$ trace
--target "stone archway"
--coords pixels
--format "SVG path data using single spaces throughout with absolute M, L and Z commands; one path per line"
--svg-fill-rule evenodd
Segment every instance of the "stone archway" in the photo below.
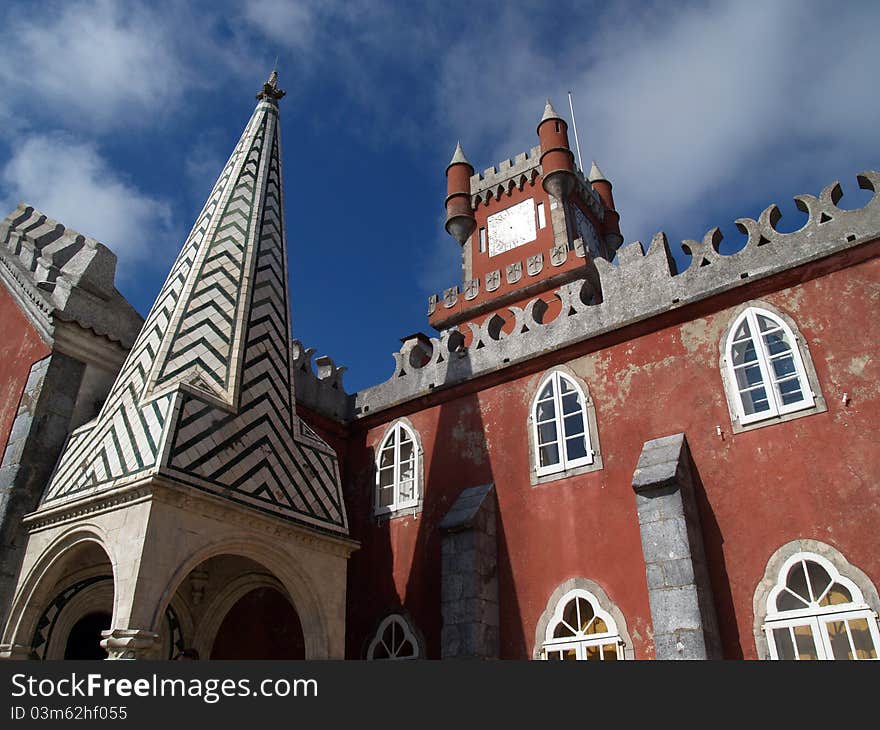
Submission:
M 64 659 L 70 633 L 85 616 L 98 614 L 111 620 L 115 610 L 114 569 L 113 561 L 99 531 L 80 529 L 62 535 L 48 545 L 29 568 L 26 576 L 14 598 L 3 640 L 5 655 L 43 659 Z M 91 650 L 83 649 L 90 656 L 100 654 L 100 646 L 94 646 Z M 79 645 L 83 648 L 81 635 Z
M 281 591 L 272 587 L 259 587 L 251 590 L 236 601 L 224 618 L 214 638 L 210 659 L 264 660 L 298 660 L 305 659 L 304 639 L 300 622 L 294 607 Z

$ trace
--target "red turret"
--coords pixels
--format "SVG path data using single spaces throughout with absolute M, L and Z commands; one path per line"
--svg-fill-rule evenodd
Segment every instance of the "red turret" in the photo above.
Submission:
M 609 249 L 609 254 L 613 254 L 622 243 L 623 239 L 620 233 L 619 222 L 620 216 L 615 209 L 612 191 L 612 185 L 602 172 L 594 159 L 589 174 L 589 181 L 602 200 L 606 209 L 603 224 L 606 243 Z
M 570 149 L 567 134 L 567 123 L 556 112 L 548 98 L 542 118 L 537 128 L 537 132 L 540 140 L 541 155 L 540 160 L 543 172 L 542 186 L 545 190 L 559 200 L 565 200 L 574 189 L 577 181 L 574 171 L 574 156 Z
M 445 203 L 447 215 L 445 227 L 448 233 L 463 245 L 473 232 L 476 226 L 476 222 L 471 202 L 471 195 L 470 178 L 474 173 L 474 169 L 467 159 L 459 142 L 451 161 L 446 169 L 447 181 L 447 195 Z

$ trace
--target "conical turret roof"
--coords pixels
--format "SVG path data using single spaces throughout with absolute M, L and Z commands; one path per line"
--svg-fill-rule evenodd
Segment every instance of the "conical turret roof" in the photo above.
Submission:
M 274 71 L 258 96 L 258 104 L 186 240 L 98 417 L 72 434 L 42 504 L 60 503 L 156 475 L 323 529 L 345 534 L 347 528 L 335 453 L 300 422 L 295 413 L 277 101 L 283 96 Z
M 601 170 L 598 166 L 595 160 L 593 160 L 589 173 L 588 178 L 590 182 L 603 181 L 608 181 L 608 179 Z
M 539 124 L 552 119 L 562 119 L 555 110 L 549 98 L 547 98 L 545 108 L 541 119 Z
M 462 148 L 460 141 L 457 144 L 457 145 L 452 158 L 450 162 L 447 166 L 447 168 L 455 164 L 466 164 L 473 167 L 467 158 Z

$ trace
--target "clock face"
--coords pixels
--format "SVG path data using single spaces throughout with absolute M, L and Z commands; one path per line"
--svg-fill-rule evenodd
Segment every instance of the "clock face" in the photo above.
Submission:
M 576 205 L 572 205 L 578 235 L 582 238 L 585 247 L 590 253 L 593 258 L 599 258 L 601 255 L 601 248 L 599 238 L 594 226 L 584 213 L 576 206 Z
M 491 215 L 487 218 L 488 232 L 488 251 L 490 257 L 535 240 L 537 236 L 534 198 L 529 199 Z

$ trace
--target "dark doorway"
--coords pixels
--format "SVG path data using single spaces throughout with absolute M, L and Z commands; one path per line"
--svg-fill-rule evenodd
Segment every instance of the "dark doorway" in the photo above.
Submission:
M 247 660 L 270 659 L 305 659 L 303 631 L 295 609 L 283 594 L 273 588 L 265 587 L 254 589 L 238 600 L 225 617 L 215 639 L 211 655 L 211 659 L 240 659 Z
M 79 620 L 70 631 L 65 648 L 64 659 L 83 660 L 106 659 L 107 653 L 99 646 L 102 638 L 101 632 L 110 628 L 111 620 L 110 612 L 96 612 L 88 614 Z

